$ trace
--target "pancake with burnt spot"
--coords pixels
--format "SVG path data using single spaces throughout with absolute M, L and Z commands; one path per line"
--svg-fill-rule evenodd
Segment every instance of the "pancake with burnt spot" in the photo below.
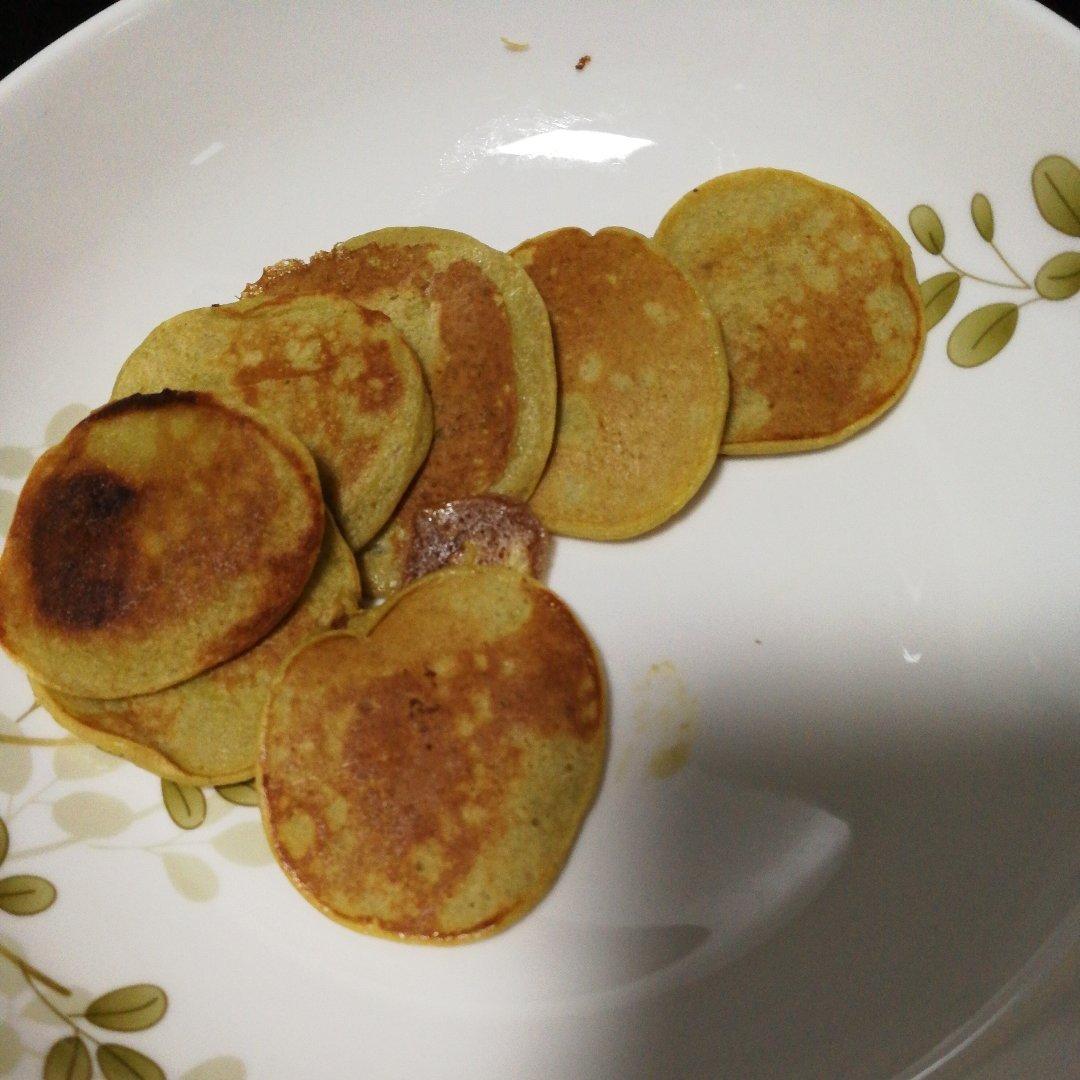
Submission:
M 60 724 L 85 740 L 172 781 L 199 785 L 218 785 L 247 779 L 255 774 L 259 727 L 272 680 L 287 657 L 307 639 L 334 626 L 343 625 L 358 612 L 360 584 L 354 556 L 332 520 L 328 516 L 320 558 L 298 603 L 274 630 L 251 649 L 185 682 L 153 693 L 111 700 L 75 697 L 34 683 L 36 698 Z
M 430 228 L 389 228 L 357 237 L 303 262 L 292 259 L 269 268 L 244 294 L 286 296 L 317 292 L 338 294 L 387 314 L 418 355 L 426 373 L 433 403 L 435 432 L 429 456 L 389 525 L 362 556 L 361 567 L 367 592 L 383 596 L 402 585 L 416 513 L 459 498 L 492 493 L 523 500 L 532 494 L 550 452 L 555 413 L 556 385 L 550 328 L 544 304 L 526 273 L 509 257 L 462 233 Z
M 353 549 L 362 548 L 384 525 L 427 454 L 432 432 L 431 404 L 417 358 L 384 314 L 364 309 L 341 297 L 314 295 L 310 297 L 248 300 L 185 312 L 158 326 L 127 360 L 117 380 L 113 397 L 165 389 L 206 389 L 240 401 L 291 431 L 306 444 L 319 466 L 325 497 Z
M 320 551 L 325 516 L 315 463 L 298 439 L 248 411 L 229 408 L 208 392 L 166 392 L 123 398 L 92 413 L 35 463 L 21 495 L 0 563 L 0 642 L 39 683 L 80 696 L 115 698 L 157 690 L 187 679 L 251 647 L 281 621 L 302 593 Z
M 694 189 L 669 210 L 656 232 L 656 241 L 697 285 L 721 324 L 732 379 L 732 405 L 722 449 L 726 454 L 767 454 L 816 449 L 838 443 L 870 424 L 898 401 L 911 380 L 922 352 L 926 326 L 909 246 L 897 231 L 870 205 L 850 193 L 798 173 L 760 168 L 718 177 Z
M 609 228 L 592 235 L 578 228 L 563 228 L 524 242 L 511 252 L 538 286 L 552 321 L 560 395 L 553 454 L 530 503 L 544 524 L 555 533 L 606 541 L 637 536 L 661 524 L 686 505 L 715 465 L 728 404 L 727 370 L 716 322 L 700 295 L 678 268 L 651 241 L 627 229 Z
M 359 931 L 413 941 L 451 944 L 492 934 L 524 915 L 546 892 L 564 862 L 597 788 L 603 767 L 606 723 L 605 693 L 600 666 L 592 645 L 564 603 L 534 580 L 503 567 L 446 569 L 424 578 L 387 602 L 369 634 L 351 630 L 323 635 L 290 658 L 271 693 L 262 735 L 258 779 L 264 823 L 278 861 L 299 891 L 324 913 Z

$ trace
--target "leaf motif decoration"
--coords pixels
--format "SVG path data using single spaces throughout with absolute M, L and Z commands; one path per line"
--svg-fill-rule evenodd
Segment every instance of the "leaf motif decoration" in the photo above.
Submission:
M 58 779 L 65 780 L 78 780 L 91 778 L 108 773 L 120 767 L 121 759 L 87 743 L 80 743 L 58 746 L 53 753 L 53 769 Z
M 1070 236 L 1080 236 L 1080 169 L 1073 162 L 1061 155 L 1050 155 L 1040 160 L 1034 167 L 1031 178 L 1033 193 L 1040 213 L 1046 222 L 1056 229 Z
M 59 1040 L 50 1049 L 45 1059 L 42 1076 L 44 1080 L 90 1080 L 92 1073 L 92 1061 L 87 1047 L 79 1037 L 73 1035 Z
M 938 214 L 929 205 L 921 204 L 912 209 L 909 215 L 909 224 L 916 239 L 930 254 L 939 255 L 943 252 L 945 241 L 945 233 L 944 226 Z
M 924 308 L 927 331 L 938 324 L 950 311 L 958 295 L 960 286 L 960 275 L 953 271 L 949 271 L 934 276 L 920 283 L 920 293 Z
M 97 1048 L 96 1056 L 98 1065 L 106 1080 L 167 1080 L 164 1071 L 150 1058 L 129 1047 L 118 1044 L 103 1044 Z
M 91 409 L 86 405 L 75 403 L 63 407 L 49 420 L 45 433 L 46 444 L 50 446 L 61 441 L 75 425 L 89 415 Z
M 987 196 L 981 193 L 976 193 L 973 197 L 971 203 L 971 217 L 976 228 L 983 240 L 989 243 L 993 242 L 994 232 L 994 219 L 992 207 Z
M 20 479 L 26 476 L 33 465 L 35 458 L 33 452 L 26 447 L 16 446 L 0 446 L 0 476 L 13 479 Z
M 1017 305 L 1012 303 L 996 303 L 979 308 L 965 316 L 957 325 L 948 339 L 947 352 L 953 363 L 962 367 L 973 367 L 983 364 L 998 354 L 1009 342 L 1017 325 L 1019 310 Z
M 7 744 L 0 748 L 0 760 L 2 764 L 0 771 L 0 792 L 10 795 L 15 795 L 23 791 L 30 780 L 33 770 L 33 763 L 30 750 L 26 745 Z M 11 735 L 20 735 L 20 730 L 16 722 L 0 716 L 0 734 Z
M 20 1039 L 14 1027 L 5 1022 L 0 1021 L 0 1075 L 6 1075 L 12 1072 L 23 1056 L 23 1047 Z
M 218 880 L 213 868 L 197 856 L 172 852 L 162 854 L 163 863 L 169 879 L 178 892 L 187 899 L 196 902 L 205 902 L 214 898 L 218 891 Z
M 1080 291 L 1080 252 L 1065 252 L 1050 258 L 1037 273 L 1034 284 L 1039 294 L 1046 299 L 1058 301 L 1068 299 Z
M 256 790 L 254 780 L 240 782 L 219 786 L 215 789 L 222 798 L 231 803 L 242 806 L 258 806 L 258 794 Z
M 183 1074 L 179 1080 L 246 1080 L 247 1072 L 245 1065 L 240 1059 L 232 1056 L 219 1056 L 201 1063 Z
M 2 864 L 8 852 L 10 840 L 9 833 L 6 825 L 2 819 L 0 819 L 0 864 Z
M 13 517 L 16 503 L 16 499 L 14 494 L 6 490 L 0 489 L 0 536 L 5 535 L 10 527 Z
M 55 887 L 44 878 L 34 875 L 14 875 L 0 880 L 0 909 L 11 915 L 26 916 L 38 914 L 49 908 L 55 900 L 57 893 Z
M 0 997 L 14 997 L 24 992 L 26 984 L 21 971 L 11 960 L 0 954 Z
M 200 788 L 190 785 L 182 785 L 163 778 L 161 787 L 164 805 L 172 821 L 181 828 L 187 830 L 193 829 L 202 824 L 206 817 L 207 806 L 205 796 Z
M 213 847 L 224 857 L 234 863 L 246 866 L 257 866 L 269 864 L 273 859 L 260 821 L 246 821 L 221 831 L 212 840 Z
M 145 1030 L 157 1023 L 167 1011 L 168 1000 L 164 990 L 154 984 L 134 984 L 111 991 L 97 998 L 88 1005 L 84 1013 L 85 1018 L 97 1026 L 111 1031 L 130 1032 Z
M 53 805 L 52 812 L 55 823 L 72 836 L 82 839 L 100 839 L 114 836 L 126 829 L 134 819 L 134 814 L 126 804 L 112 796 L 96 792 L 76 792 L 60 798 Z
M 68 1024 L 54 1012 L 39 998 L 35 996 L 30 998 L 20 1011 L 19 1015 L 37 1023 L 68 1028 Z

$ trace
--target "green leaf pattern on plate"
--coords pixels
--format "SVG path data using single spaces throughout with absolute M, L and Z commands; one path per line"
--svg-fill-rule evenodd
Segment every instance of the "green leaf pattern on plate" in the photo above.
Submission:
M 948 355 L 954 364 L 963 367 L 972 367 L 980 365 L 996 356 L 1011 339 L 1017 325 L 1019 310 L 1015 303 L 996 303 L 979 308 L 965 316 L 957 325 L 950 336 L 947 346 Z
M 162 779 L 161 784 L 162 796 L 165 807 L 171 819 L 181 828 L 187 830 L 196 828 L 205 821 L 207 809 L 206 800 L 201 789 L 195 786 L 178 784 L 170 780 Z
M 971 203 L 971 216 L 977 230 L 984 241 L 992 244 L 994 236 L 994 219 L 991 205 L 986 195 L 981 193 L 976 193 L 973 197 Z
M 213 868 L 202 859 L 194 855 L 171 852 L 164 852 L 161 857 L 169 880 L 177 891 L 187 899 L 196 902 L 205 902 L 214 898 L 218 891 L 218 880 Z
M 1080 252 L 1063 252 L 1047 260 L 1030 283 L 1007 259 L 994 242 L 995 220 L 991 203 L 984 193 L 976 193 L 971 200 L 970 210 L 973 223 L 983 240 L 987 242 L 1011 277 L 1009 281 L 994 280 L 965 270 L 943 254 L 945 230 L 938 214 L 924 203 L 913 208 L 908 219 L 914 238 L 930 253 L 939 256 L 951 269 L 928 278 L 920 284 L 927 331 L 943 320 L 953 307 L 964 277 L 995 287 L 1021 291 L 1028 294 L 1020 303 L 1004 302 L 987 304 L 964 316 L 950 334 L 945 351 L 954 364 L 961 367 L 977 367 L 999 354 L 1015 334 L 1021 309 L 1040 300 L 1065 301 L 1080 293 Z M 1062 155 L 1047 155 L 1032 170 L 1031 184 L 1038 210 L 1047 223 L 1070 236 L 1080 236 L 1080 168 Z
M 15 479 L 21 479 L 28 474 L 35 460 L 33 452 L 29 448 L 18 446 L 0 446 L 0 477 Z
M 1080 252 L 1064 252 L 1049 259 L 1035 276 L 1035 287 L 1040 296 L 1046 299 L 1057 301 L 1069 299 L 1080 290 Z
M 1056 229 L 1070 236 L 1080 236 L 1080 169 L 1073 162 L 1061 155 L 1050 155 L 1040 160 L 1034 167 L 1031 179 L 1034 196 L 1040 213 L 1046 222 Z
M 5 535 L 9 529 L 13 516 L 16 503 L 16 496 L 11 492 L 0 488 L 0 536 Z
M 142 1031 L 156 1024 L 166 1012 L 168 1003 L 166 994 L 160 987 L 150 984 L 135 984 L 117 989 L 98 997 L 87 1006 L 83 1016 L 98 1027 L 112 1031 L 125 1032 Z
M 245 1065 L 240 1059 L 230 1056 L 219 1056 L 204 1062 L 182 1074 L 179 1080 L 246 1080 L 247 1072 Z
M 43 1080 L 88 1080 L 92 1075 L 92 1061 L 85 1043 L 77 1036 L 72 1035 L 59 1040 L 50 1049 L 46 1057 L 43 1070 Z
M 55 887 L 47 880 L 41 876 L 22 874 L 0 879 L 0 909 L 11 915 L 26 916 L 38 914 L 49 908 L 55 900 L 57 893 Z
M 944 249 L 945 239 L 944 225 L 936 211 L 928 205 L 920 204 L 912 209 L 909 215 L 909 223 L 912 231 L 919 243 L 932 255 L 940 255 Z
M 50 446 L 61 441 L 69 432 L 72 428 L 89 414 L 91 410 L 88 406 L 76 403 L 65 406 L 55 413 L 46 426 L 45 437 L 46 446 Z
M 23 1057 L 23 1047 L 18 1034 L 13 1027 L 5 1022 L 0 1022 L 0 1076 L 7 1075 L 13 1071 Z
M 248 866 L 266 865 L 274 861 L 260 821 L 246 821 L 223 830 L 213 838 L 212 845 L 223 857 L 236 864 Z
M 258 796 L 253 780 L 219 786 L 215 789 L 222 798 L 236 805 L 247 806 L 258 806 Z
M 119 1044 L 104 1044 L 98 1047 L 96 1055 L 98 1065 L 106 1080 L 166 1080 L 165 1073 L 153 1060 L 139 1052 Z
M 42 999 L 35 996 L 31 998 L 20 1011 L 19 1015 L 40 1024 L 46 1024 L 52 1026 L 65 1026 L 66 1022 L 62 1016 L 58 1016 Z
M 944 318 L 952 307 L 959 293 L 960 277 L 956 272 L 948 271 L 929 278 L 920 284 L 920 294 L 924 306 L 927 331 Z
M 53 818 L 56 823 L 73 837 L 81 839 L 102 839 L 112 837 L 126 829 L 134 820 L 134 813 L 124 802 L 112 796 L 97 792 L 76 792 L 60 798 L 53 805 Z
M 53 752 L 53 770 L 59 780 L 76 780 L 87 779 L 106 774 L 120 767 L 122 759 L 102 751 L 88 743 L 77 743 L 58 747 Z

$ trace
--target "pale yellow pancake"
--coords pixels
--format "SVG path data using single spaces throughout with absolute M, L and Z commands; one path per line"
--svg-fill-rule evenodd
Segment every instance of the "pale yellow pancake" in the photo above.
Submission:
M 385 596 L 403 583 L 415 513 L 459 498 L 492 493 L 523 500 L 531 496 L 550 453 L 555 414 L 556 384 L 550 329 L 544 303 L 526 273 L 509 257 L 462 233 L 418 227 L 384 229 L 353 238 L 304 262 L 288 260 L 267 269 L 258 282 L 245 288 L 245 295 L 288 296 L 316 292 L 337 294 L 387 314 L 422 361 L 433 401 L 435 432 L 429 457 L 387 528 L 363 555 L 361 567 L 368 593 Z
M 732 382 L 732 404 L 722 449 L 725 454 L 768 454 L 817 449 L 841 442 L 874 421 L 898 401 L 913 376 L 922 352 L 926 326 L 909 245 L 872 206 L 848 192 L 795 172 L 758 168 L 718 177 L 690 191 L 664 216 L 655 239 L 700 289 L 721 324 Z
M 242 403 L 292 431 L 308 448 L 319 466 L 325 497 L 351 546 L 361 549 L 388 519 L 427 454 L 432 432 L 431 406 L 418 360 L 385 315 L 365 309 L 342 297 L 313 295 L 308 297 L 248 300 L 185 312 L 158 326 L 125 362 L 114 387 L 114 398 L 168 388 L 210 390 Z
M 299 891 L 325 913 L 356 930 L 410 941 L 456 943 L 492 934 L 525 914 L 546 892 L 564 862 L 598 785 L 603 767 L 606 723 L 605 693 L 599 662 L 588 638 L 561 600 L 530 578 L 501 567 L 446 569 L 424 578 L 388 602 L 366 637 L 361 630 L 326 634 L 293 654 L 272 691 L 264 722 L 258 778 L 264 823 L 278 861 Z
M 685 506 L 714 467 L 729 402 L 727 369 L 715 319 L 693 285 L 656 245 L 633 231 L 611 227 L 592 235 L 578 228 L 563 228 L 524 242 L 511 252 L 531 276 L 547 306 L 553 327 L 560 396 L 553 455 L 530 503 L 544 524 L 555 533 L 608 541 L 636 536 L 657 527 Z
M 153 691 L 178 683 L 246 650 L 277 625 L 300 596 L 320 551 L 325 518 L 315 463 L 298 439 L 249 412 L 230 408 L 206 392 L 165 392 L 124 398 L 93 412 L 35 464 L 22 492 L 0 562 L 0 642 L 37 682 L 79 696 L 114 698 Z
M 149 694 L 114 700 L 79 698 L 34 683 L 35 697 L 61 725 L 100 748 L 119 755 L 169 780 L 196 785 L 220 785 L 250 778 L 255 774 L 259 727 L 271 684 L 285 659 L 306 640 L 334 626 L 343 625 L 357 613 L 361 585 L 354 557 L 332 520 L 328 517 L 320 558 L 298 603 L 276 628 L 251 649 L 183 683 Z

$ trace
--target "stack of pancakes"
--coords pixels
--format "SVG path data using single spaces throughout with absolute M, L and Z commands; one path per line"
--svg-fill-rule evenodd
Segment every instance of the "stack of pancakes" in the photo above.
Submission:
M 718 454 L 776 453 L 830 446 L 866 426 L 900 398 L 920 357 L 924 325 L 909 249 L 882 217 L 855 196 L 794 173 L 760 169 L 718 178 L 689 192 L 664 218 L 654 240 L 622 228 L 550 231 L 503 254 L 464 234 L 429 228 L 387 228 L 267 269 L 238 302 L 183 313 L 157 327 L 122 365 L 112 399 L 39 459 L 22 494 L 0 562 L 0 642 L 27 670 L 39 701 L 69 730 L 176 783 L 223 785 L 256 776 L 268 839 L 289 880 L 320 910 L 356 929 L 411 940 L 454 943 L 495 932 L 534 906 L 559 871 L 599 784 L 605 750 L 606 700 L 599 658 L 566 604 L 539 583 L 550 532 L 597 540 L 629 539 L 655 529 L 685 506 L 712 471 Z

